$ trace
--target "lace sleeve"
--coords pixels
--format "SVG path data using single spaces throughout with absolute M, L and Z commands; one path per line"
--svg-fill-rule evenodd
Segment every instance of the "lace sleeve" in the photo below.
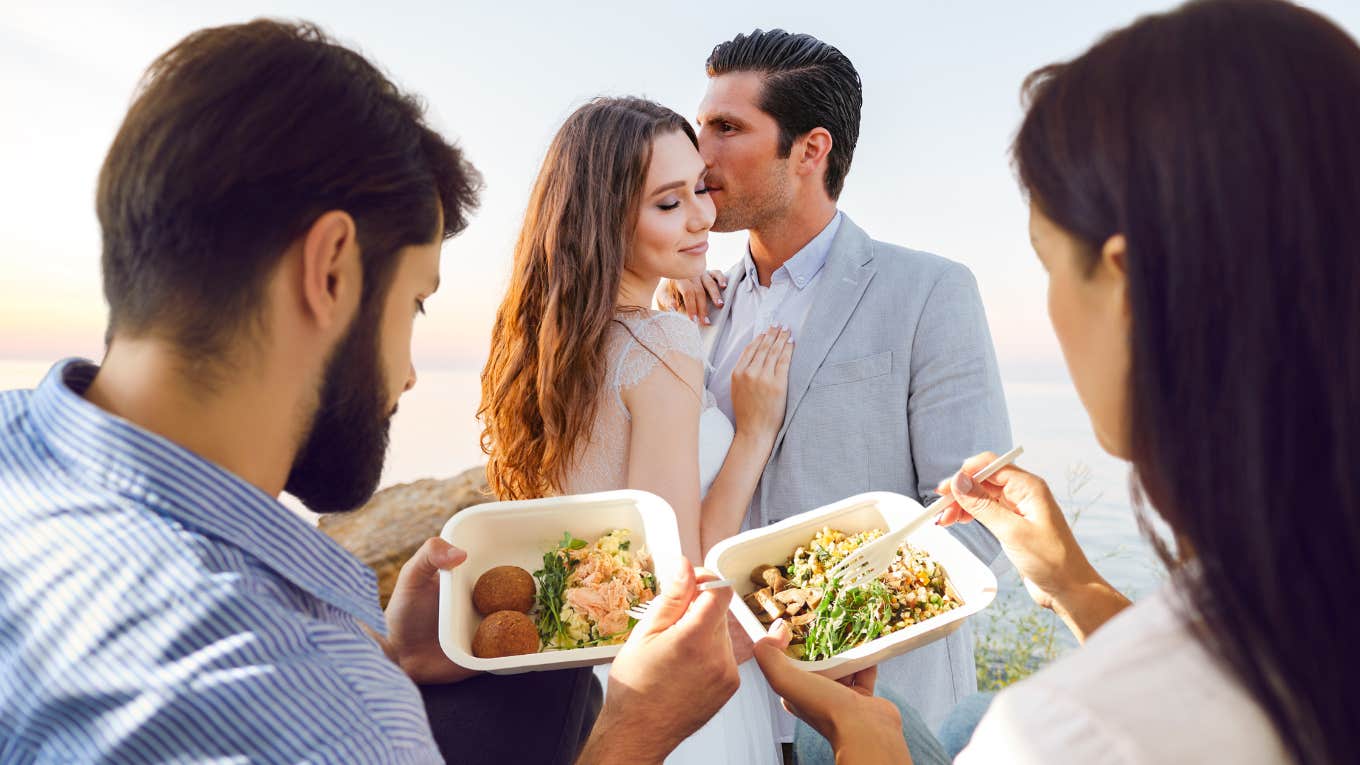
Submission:
M 678 354 L 702 361 L 704 356 L 698 327 L 683 314 L 672 312 L 662 312 L 642 318 L 626 318 L 621 320 L 629 334 L 624 340 L 612 386 L 618 391 L 634 386 L 644 379 L 670 354 Z

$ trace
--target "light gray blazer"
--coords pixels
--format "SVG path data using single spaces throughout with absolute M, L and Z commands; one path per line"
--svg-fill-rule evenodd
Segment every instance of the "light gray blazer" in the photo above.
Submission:
M 965 458 L 988 449 L 1000 453 L 1011 447 L 1010 427 L 995 354 L 975 279 L 965 266 L 934 255 L 874 241 L 846 215 L 834 239 L 807 318 L 796 340 L 790 375 L 785 419 L 753 501 L 747 525 L 762 526 L 861 492 L 886 489 L 930 502 L 940 481 L 955 473 Z M 935 727 L 958 699 L 976 690 L 971 631 L 965 626 L 953 635 L 881 666 L 879 682 L 898 692 Z M 978 523 L 950 527 L 952 532 L 985 562 L 1002 569 L 1006 563 L 995 538 Z M 728 275 L 724 306 L 704 335 L 708 358 L 725 328 L 734 296 L 745 271 L 740 263 Z

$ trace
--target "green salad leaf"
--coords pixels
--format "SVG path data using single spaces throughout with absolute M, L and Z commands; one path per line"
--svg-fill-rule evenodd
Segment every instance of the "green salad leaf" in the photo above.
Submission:
M 538 585 L 536 596 L 537 624 L 540 639 L 544 645 L 551 645 L 556 638 L 566 638 L 566 628 L 561 616 L 567 580 L 578 563 L 567 555 L 565 551 L 582 549 L 587 545 L 586 541 L 575 538 L 568 532 L 564 532 L 562 541 L 554 549 L 544 553 L 543 568 L 533 573 Z
M 805 658 L 810 661 L 828 658 L 842 651 L 879 637 L 890 623 L 893 614 L 890 591 L 879 580 L 856 588 L 841 591 L 838 580 L 828 582 L 822 601 L 818 605 L 815 619 L 811 622 L 805 641 Z

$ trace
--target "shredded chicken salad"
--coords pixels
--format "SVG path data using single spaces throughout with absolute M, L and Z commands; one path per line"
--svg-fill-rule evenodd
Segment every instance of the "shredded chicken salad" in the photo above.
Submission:
M 628 529 L 615 529 L 591 542 L 576 538 L 567 531 L 555 548 L 543 554 L 543 568 L 533 573 L 539 585 L 536 600 L 536 620 L 544 649 L 571 649 L 619 644 L 626 640 L 637 620 L 628 614 L 629 609 L 654 597 L 657 586 L 646 547 L 633 548 Z

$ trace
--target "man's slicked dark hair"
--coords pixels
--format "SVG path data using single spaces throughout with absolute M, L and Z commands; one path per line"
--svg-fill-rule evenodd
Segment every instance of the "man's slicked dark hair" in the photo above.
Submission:
M 199 30 L 184 39 L 150 65 L 138 93 L 108 153 L 98 180 L 96 205 L 103 236 L 103 281 L 110 309 L 109 334 L 154 335 L 173 342 L 190 360 L 213 362 L 239 331 L 258 322 L 265 280 L 287 248 L 327 210 L 344 210 L 354 218 L 364 277 L 361 311 L 385 295 L 401 248 L 453 236 L 464 228 L 476 203 L 481 179 L 459 150 L 425 124 L 421 103 L 404 93 L 363 56 L 336 43 L 313 24 L 257 20 L 250 23 Z
M 862 87 L 860 77 L 849 59 L 838 49 L 807 34 L 793 34 L 780 29 L 766 31 L 757 29 L 749 34 L 740 34 L 731 40 L 717 45 L 707 59 L 706 68 L 709 78 L 733 72 L 755 72 L 763 75 L 764 84 L 759 107 L 774 118 L 780 129 L 779 157 L 787 157 L 795 139 L 821 126 L 831 134 L 833 144 L 827 159 L 825 187 L 833 201 L 840 196 L 859 135 L 862 103 Z

